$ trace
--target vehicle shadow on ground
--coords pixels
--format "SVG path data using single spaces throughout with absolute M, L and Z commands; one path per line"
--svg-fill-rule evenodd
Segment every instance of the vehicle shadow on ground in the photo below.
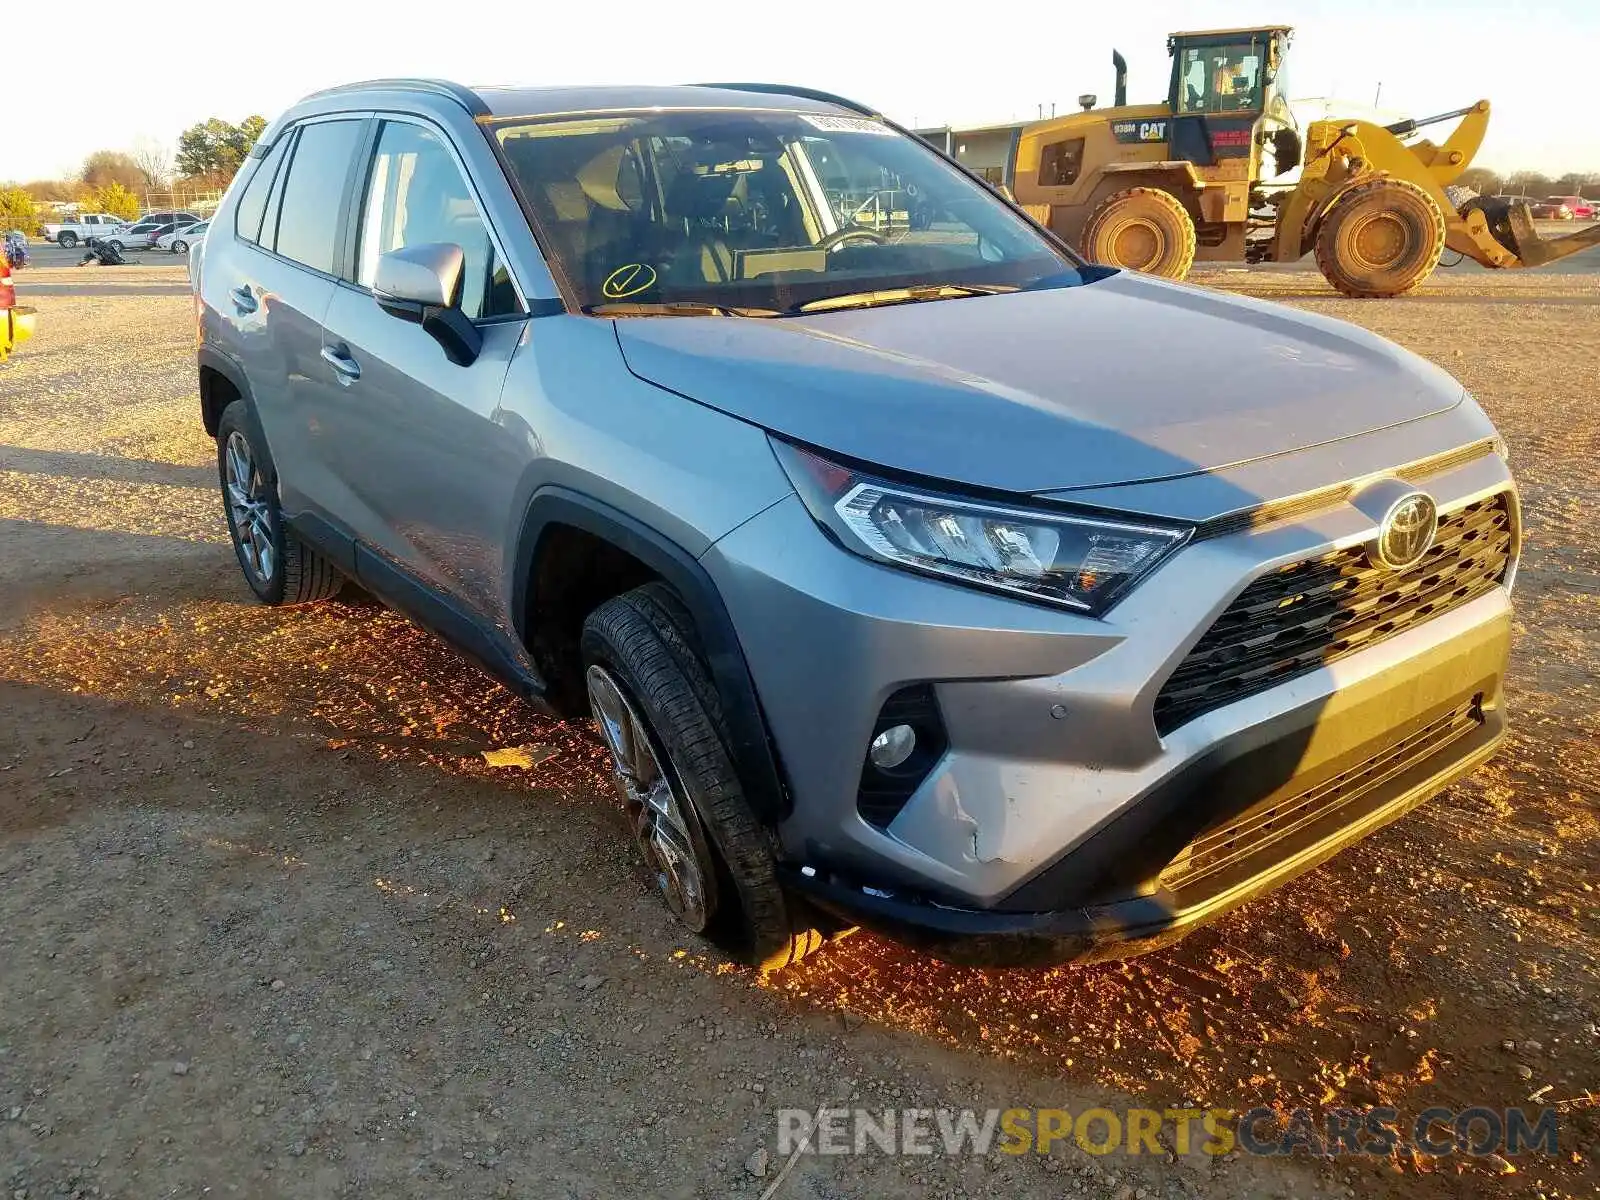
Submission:
M 215 489 L 218 485 L 216 468 L 209 466 L 190 466 L 151 460 L 131 459 L 117 455 L 32 449 L 0 444 L 0 471 L 23 473 L 67 479 L 102 480 L 192 488 Z

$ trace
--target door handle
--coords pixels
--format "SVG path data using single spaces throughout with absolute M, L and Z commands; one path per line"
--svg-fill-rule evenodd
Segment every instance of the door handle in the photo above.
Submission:
M 229 293 L 237 313 L 245 315 L 256 312 L 258 308 L 258 302 L 249 285 L 242 285 Z
M 359 364 L 350 356 L 346 347 L 342 344 L 335 346 L 324 346 L 320 352 L 320 356 L 340 376 L 342 382 L 352 382 L 360 378 L 361 372 Z

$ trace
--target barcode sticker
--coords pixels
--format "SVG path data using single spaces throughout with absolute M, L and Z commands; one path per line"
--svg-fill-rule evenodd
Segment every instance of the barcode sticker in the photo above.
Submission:
M 836 133 L 862 133 L 882 135 L 892 135 L 896 132 L 878 120 L 862 117 L 850 117 L 822 114 L 799 114 L 810 124 L 822 131 Z

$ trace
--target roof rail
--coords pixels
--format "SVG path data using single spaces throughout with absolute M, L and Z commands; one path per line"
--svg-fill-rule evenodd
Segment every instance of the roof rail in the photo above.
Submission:
M 305 98 L 310 99 L 358 91 L 376 90 L 409 91 L 431 94 L 454 100 L 475 117 L 489 115 L 489 108 L 476 93 L 460 84 L 444 80 L 424 78 L 380 78 L 335 86 L 318 91 Z
M 750 82 L 716 82 L 694 84 L 693 86 L 778 95 L 789 95 L 833 104 L 875 118 L 882 115 L 871 107 L 826 91 L 800 86 Z

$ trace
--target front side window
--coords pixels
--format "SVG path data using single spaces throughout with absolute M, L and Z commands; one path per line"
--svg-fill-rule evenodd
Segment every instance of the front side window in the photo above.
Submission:
M 336 238 L 345 185 L 362 127 L 360 120 L 339 120 L 308 124 L 301 129 L 288 170 L 276 223 L 276 240 L 270 246 L 279 254 L 324 273 L 332 273 L 335 265 Z M 264 247 L 270 244 L 265 229 L 260 242 Z
M 1236 44 L 1183 47 L 1179 63 L 1179 112 L 1209 114 L 1259 110 L 1261 106 L 1263 49 L 1259 43 L 1248 41 Z
M 460 246 L 465 256 L 460 307 L 469 319 L 516 314 L 520 308 L 506 269 L 497 256 L 475 199 L 451 154 L 437 136 L 414 124 L 390 121 L 382 127 L 369 173 L 360 219 L 355 282 L 371 289 L 381 254 L 406 247 L 430 243 L 448 243 Z
M 654 112 L 501 122 L 495 130 L 505 161 L 538 227 L 541 245 L 582 306 L 692 304 L 786 313 L 831 298 L 898 289 L 1013 290 L 1070 273 L 1077 264 L 973 178 L 918 142 L 872 118 L 770 111 L 672 110 Z

